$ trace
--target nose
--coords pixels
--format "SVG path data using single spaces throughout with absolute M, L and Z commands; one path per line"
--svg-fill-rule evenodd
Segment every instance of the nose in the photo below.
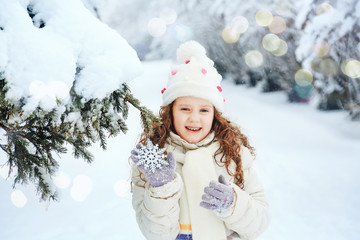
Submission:
M 200 117 L 198 113 L 196 112 L 192 112 L 189 116 L 189 121 L 192 123 L 196 123 L 200 122 Z

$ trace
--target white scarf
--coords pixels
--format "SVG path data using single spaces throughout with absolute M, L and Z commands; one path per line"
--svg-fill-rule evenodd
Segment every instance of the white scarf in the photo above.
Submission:
M 215 165 L 214 155 L 220 144 L 214 139 L 215 135 L 212 131 L 205 139 L 195 144 L 190 144 L 177 135 L 171 132 L 166 146 L 167 151 L 171 151 L 174 153 L 177 163 L 177 170 L 183 178 L 184 186 L 184 190 L 180 200 L 180 225 L 187 225 L 191 224 L 191 229 L 193 240 L 226 240 L 226 232 L 224 224 L 212 211 L 205 209 L 200 206 L 201 198 L 204 193 L 204 188 L 209 185 L 211 180 L 217 181 L 218 176 L 215 171 Z

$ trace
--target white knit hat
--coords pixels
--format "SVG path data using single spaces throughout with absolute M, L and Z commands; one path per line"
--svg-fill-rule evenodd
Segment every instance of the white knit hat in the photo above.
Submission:
M 162 90 L 163 98 L 163 106 L 170 104 L 178 97 L 189 96 L 201 98 L 207 100 L 214 105 L 214 106 L 218 111 L 222 112 L 224 99 L 221 94 L 222 90 L 220 83 L 222 79 L 221 75 L 217 71 L 214 66 L 214 62 L 206 56 L 206 49 L 196 41 L 189 41 L 180 45 L 177 51 L 177 59 L 178 65 L 172 68 L 168 78 L 167 87 Z

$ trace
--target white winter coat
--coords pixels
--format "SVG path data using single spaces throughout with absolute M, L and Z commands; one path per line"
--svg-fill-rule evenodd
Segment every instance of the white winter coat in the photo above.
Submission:
M 146 239 L 151 240 L 175 240 L 180 230 L 179 217 L 181 211 L 179 201 L 181 195 L 186 193 L 183 191 L 182 166 L 181 155 L 190 149 L 199 148 L 205 148 L 213 152 L 217 150 L 218 143 L 214 138 L 214 134 L 210 134 L 202 142 L 195 144 L 190 144 L 183 140 L 178 135 L 171 133 L 172 137 L 168 139 L 166 147 L 168 151 L 174 152 L 177 162 L 175 179 L 163 186 L 154 188 L 148 183 L 144 177 L 140 178 L 140 173 L 135 164 L 132 168 L 132 184 L 133 196 L 132 201 L 139 227 Z M 225 167 L 217 165 L 214 158 L 214 167 L 217 175 L 223 174 L 231 184 L 235 193 L 233 204 L 224 212 L 216 215 L 224 222 L 228 239 L 254 239 L 266 230 L 270 220 L 270 216 L 268 204 L 263 188 L 252 166 L 253 158 L 249 151 L 246 147 L 242 146 L 241 151 L 242 164 L 244 175 L 244 190 L 234 184 L 234 178 L 228 174 Z M 230 166 L 231 172 L 235 170 L 235 163 Z M 205 239 L 193 239 L 196 240 L 207 240 Z M 174 142 L 181 143 L 181 144 L 174 144 Z

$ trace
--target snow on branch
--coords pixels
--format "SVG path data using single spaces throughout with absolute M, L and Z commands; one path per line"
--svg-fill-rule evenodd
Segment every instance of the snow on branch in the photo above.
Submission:
M 146 132 L 151 130 L 151 122 L 159 120 L 132 95 L 126 83 L 141 74 L 143 70 L 136 53 L 120 35 L 93 16 L 80 0 L 0 0 L 0 134 L 0 151 L 7 153 L 9 172 L 15 175 L 14 184 L 32 182 L 36 185 L 42 200 L 56 199 L 56 194 L 51 184 L 51 177 L 59 165 L 52 155 L 66 152 L 65 144 L 72 146 L 74 156 L 82 158 L 89 162 L 93 160 L 92 154 L 86 149 L 93 143 L 99 141 L 102 148 L 106 150 L 106 138 L 127 131 L 126 120 L 128 115 L 129 103 L 140 111 L 141 121 Z
M 27 1 L 1 0 L 0 23 L 3 29 L 0 34 L 0 46 L 5 50 L 0 52 L 0 69 L 4 72 L 8 88 L 6 98 L 15 103 L 27 99 L 24 108 L 31 113 L 39 104 L 43 109 L 50 110 L 58 106 L 56 99 L 67 105 L 70 100 L 69 92 L 72 87 L 76 94 L 80 95 L 86 100 L 94 98 L 102 99 L 121 86 L 121 84 L 134 78 L 142 72 L 141 64 L 135 52 L 120 35 L 96 18 L 85 8 L 80 0 L 37 0 Z

